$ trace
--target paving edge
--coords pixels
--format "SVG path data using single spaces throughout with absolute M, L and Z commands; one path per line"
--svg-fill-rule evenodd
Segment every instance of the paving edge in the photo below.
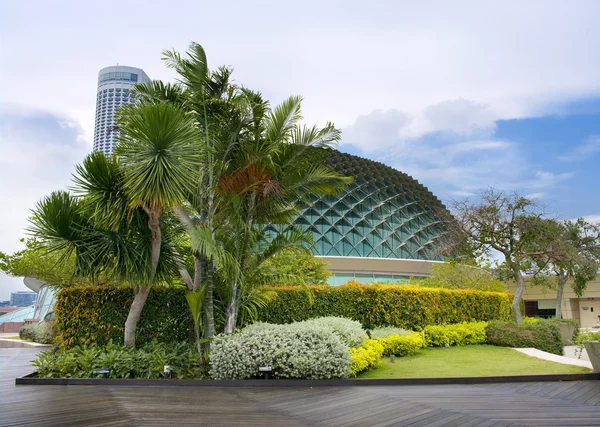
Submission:
M 36 378 L 34 373 L 27 376 L 14 379 L 16 385 L 80 385 L 142 387 L 274 387 L 295 387 L 360 386 L 390 386 L 395 385 L 399 386 L 422 385 L 459 385 L 528 382 L 579 381 L 600 380 L 600 373 L 578 374 L 562 374 L 479 377 L 429 378 L 368 379 L 342 379 L 320 380 L 292 380 L 288 379 L 270 380 L 251 379 L 247 380 L 182 380 L 170 379 L 166 380 L 144 379 L 102 379 L 88 378 L 84 379 L 62 378 Z

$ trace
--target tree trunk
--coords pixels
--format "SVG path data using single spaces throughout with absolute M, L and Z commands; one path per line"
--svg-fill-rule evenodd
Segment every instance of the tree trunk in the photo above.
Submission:
M 214 337 L 215 333 L 214 308 L 214 270 L 212 265 L 208 267 L 206 285 L 206 289 L 204 299 L 204 335 L 207 340 L 207 347 L 210 347 L 210 341 Z
M 557 293 L 556 304 L 556 312 L 555 316 L 558 320 L 562 318 L 562 305 L 564 290 L 564 288 L 568 279 L 568 275 L 564 271 L 560 271 L 558 277 Z
M 227 320 L 225 328 L 225 333 L 230 334 L 234 332 L 236 326 L 239 308 L 239 303 L 241 294 L 241 290 L 236 281 L 232 294 L 232 298 L 228 307 L 227 312 Z
M 513 272 L 514 278 L 517 283 L 517 289 L 514 296 L 512 303 L 513 316 L 515 321 L 519 324 L 523 324 L 523 320 L 521 310 L 521 301 L 524 290 L 525 285 L 523 277 L 521 271 L 517 268 L 513 268 Z
M 124 340 L 125 345 L 132 348 L 135 348 L 136 338 L 136 328 L 142 312 L 142 310 L 145 304 L 150 291 L 150 287 L 142 287 L 134 286 L 134 298 L 132 303 L 125 323 Z
M 152 284 L 156 275 L 158 265 L 160 256 L 162 239 L 162 235 L 159 222 L 160 218 L 160 214 L 154 211 L 150 210 L 148 213 L 148 225 L 151 232 L 151 273 L 149 279 L 149 283 Z

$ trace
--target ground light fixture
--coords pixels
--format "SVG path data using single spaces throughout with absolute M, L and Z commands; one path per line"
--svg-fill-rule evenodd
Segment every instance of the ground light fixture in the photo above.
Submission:
M 264 377 L 267 381 L 272 371 L 272 367 L 270 366 L 269 366 L 258 367 L 259 375 L 265 376 Z
M 169 365 L 164 365 L 163 371 L 163 375 L 165 379 L 170 379 L 171 377 L 171 369 Z
M 101 376 L 105 378 L 108 378 L 110 371 L 108 368 L 99 368 L 101 369 L 97 369 L 93 372 L 98 376 Z

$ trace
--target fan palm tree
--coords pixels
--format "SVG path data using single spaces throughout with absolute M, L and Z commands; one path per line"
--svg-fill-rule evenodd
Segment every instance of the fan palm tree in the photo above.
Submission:
M 134 348 L 136 327 L 152 283 L 169 281 L 177 272 L 178 262 L 174 245 L 177 233 L 176 223 L 163 220 L 164 232 L 161 237 L 164 242 L 160 262 L 155 265 L 152 258 L 153 246 L 152 233 L 148 226 L 149 217 L 142 208 L 131 206 L 123 185 L 122 170 L 116 158 L 108 159 L 101 153 L 92 153 L 78 166 L 74 181 L 73 194 L 65 192 L 55 192 L 41 200 L 34 209 L 29 230 L 40 242 L 47 251 L 57 251 L 67 258 L 74 255 L 76 276 L 102 283 L 107 277 L 112 282 L 126 282 L 132 286 L 134 297 L 124 328 L 124 343 Z
M 46 200 L 37 207 L 38 213 L 33 232 L 51 245 L 66 245 L 80 254 L 80 263 L 91 270 L 81 270 L 82 274 L 93 274 L 106 268 L 113 274 L 131 283 L 134 291 L 134 297 L 125 326 L 125 345 L 135 346 L 135 330 L 152 285 L 166 278 L 159 275 L 159 267 L 167 263 L 167 259 L 160 261 L 173 247 L 163 245 L 165 238 L 161 224 L 164 220 L 164 215 L 172 206 L 181 204 L 186 194 L 194 189 L 200 163 L 197 147 L 198 134 L 193 117 L 172 103 L 141 103 L 122 108 L 119 113 L 119 144 L 116 150 L 117 157 L 111 160 L 98 153 L 90 155 L 82 166 L 78 167 L 74 190 L 81 201 L 83 210 L 76 209 L 84 219 L 88 215 L 86 227 L 82 228 L 77 224 L 82 218 L 60 217 L 75 230 L 81 229 L 83 234 L 76 239 L 67 239 L 68 235 L 53 235 L 43 228 L 44 220 L 54 200 Z M 107 233 L 125 240 L 136 237 L 135 243 L 148 245 L 134 253 L 128 245 L 113 253 L 84 237 L 96 232 L 103 236 Z M 90 251 L 92 262 L 87 262 L 83 254 Z M 138 258 L 136 262 L 131 262 L 130 253 Z M 184 271 L 181 260 L 177 265 L 180 271 Z M 66 233 L 69 226 L 62 224 L 62 229 Z M 117 263 L 114 257 L 125 257 Z M 90 247 L 78 245 L 81 241 Z

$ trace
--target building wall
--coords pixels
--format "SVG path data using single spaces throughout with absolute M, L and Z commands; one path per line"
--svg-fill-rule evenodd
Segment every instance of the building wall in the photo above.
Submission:
M 130 89 L 136 84 L 151 81 L 142 69 L 124 66 L 105 67 L 99 72 L 98 79 L 95 122 L 94 141 L 93 149 L 96 151 L 103 151 L 106 155 L 111 154 L 116 144 L 116 140 L 117 132 L 115 128 L 116 123 L 115 114 L 120 106 L 134 103 L 134 99 Z
M 382 282 L 394 283 L 400 280 L 405 280 L 411 277 L 419 277 L 428 276 L 433 263 L 440 261 L 415 260 L 384 258 L 350 257 L 320 256 L 328 265 L 328 269 L 332 272 L 333 276 L 329 280 L 329 285 L 339 286 L 351 280 L 355 280 L 363 283 Z
M 571 282 L 566 284 L 562 305 L 562 317 L 567 318 L 576 318 L 580 323 L 581 327 L 591 328 L 599 322 L 600 308 L 600 278 L 588 283 L 586 290 L 581 298 L 574 294 Z M 527 281 L 523 297 L 523 301 L 537 301 L 539 307 L 554 307 L 556 300 L 556 290 L 548 289 L 547 287 L 535 286 L 529 281 Z M 512 282 L 509 286 L 510 291 L 514 293 L 516 289 L 516 285 Z
M 10 298 L 11 306 L 20 307 L 24 307 L 29 306 L 35 303 L 37 294 L 34 292 L 21 291 L 19 292 L 11 293 Z

